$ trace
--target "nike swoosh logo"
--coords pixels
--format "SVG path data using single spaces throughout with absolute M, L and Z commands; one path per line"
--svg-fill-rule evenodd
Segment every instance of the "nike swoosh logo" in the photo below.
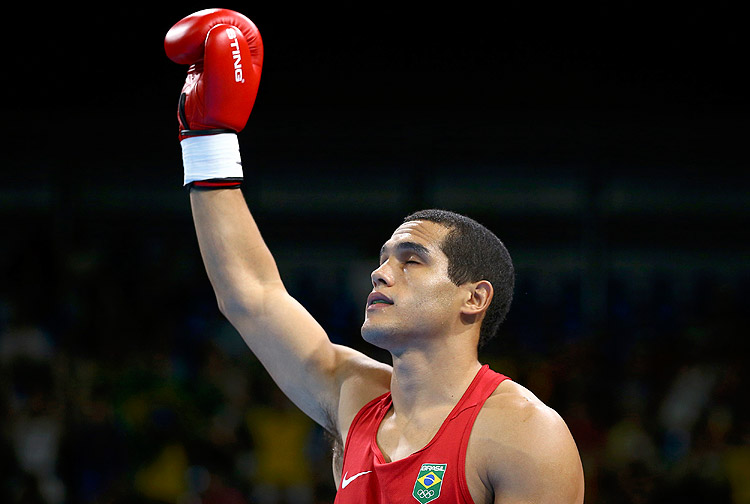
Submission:
M 347 478 L 348 472 L 344 474 L 343 480 L 342 483 L 342 489 L 346 488 L 350 483 L 359 477 L 369 473 L 372 472 L 371 469 L 370 471 L 366 471 L 358 473 L 354 475 L 350 478 Z

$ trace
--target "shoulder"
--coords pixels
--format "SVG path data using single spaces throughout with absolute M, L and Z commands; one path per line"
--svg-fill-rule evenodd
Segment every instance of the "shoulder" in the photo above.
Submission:
M 346 438 L 346 434 L 352 421 L 361 408 L 374 399 L 389 391 L 392 372 L 391 366 L 377 361 L 361 353 L 346 347 L 340 347 L 340 356 L 341 362 L 339 366 L 338 380 L 340 393 L 338 407 L 336 414 L 336 426 L 343 442 Z
M 511 380 L 504 380 L 486 401 L 479 415 L 478 422 L 485 423 L 482 430 L 487 432 L 487 436 L 500 437 L 504 440 L 513 433 L 520 434 L 528 434 L 538 431 L 546 433 L 548 437 L 556 438 L 562 436 L 569 435 L 566 424 L 556 411 L 546 405 L 530 391 L 521 385 Z M 492 428 L 492 425 L 502 425 L 504 429 Z
M 337 378 L 338 383 L 341 388 L 341 401 L 359 409 L 372 399 L 390 390 L 390 383 L 392 375 L 392 366 L 378 361 L 360 352 L 345 346 L 335 345 L 338 351 Z
M 497 496 L 502 495 L 504 503 L 520 501 L 580 503 L 583 499 L 583 473 L 578 450 L 565 422 L 557 412 L 545 404 L 526 388 L 510 380 L 504 380 L 487 400 L 477 418 L 469 442 L 469 448 L 473 467 L 487 487 Z

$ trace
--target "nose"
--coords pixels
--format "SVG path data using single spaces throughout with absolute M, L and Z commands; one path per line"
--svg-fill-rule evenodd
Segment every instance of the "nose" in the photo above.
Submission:
M 388 265 L 388 261 L 385 261 L 377 268 L 371 273 L 371 280 L 374 288 L 380 285 L 387 286 L 391 286 L 393 283 L 393 278 L 391 269 Z

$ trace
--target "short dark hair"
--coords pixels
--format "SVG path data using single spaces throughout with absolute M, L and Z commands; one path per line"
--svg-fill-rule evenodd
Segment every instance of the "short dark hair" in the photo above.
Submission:
M 496 335 L 499 327 L 505 319 L 510 307 L 513 296 L 515 275 L 511 256 L 501 240 L 492 232 L 483 225 L 468 217 L 451 211 L 439 209 L 427 209 L 414 212 L 404 218 L 404 222 L 424 220 L 439 224 L 447 228 L 448 232 L 439 247 L 449 260 L 448 276 L 455 285 L 486 280 L 493 284 L 494 296 L 485 314 L 480 330 L 479 347 L 481 347 Z

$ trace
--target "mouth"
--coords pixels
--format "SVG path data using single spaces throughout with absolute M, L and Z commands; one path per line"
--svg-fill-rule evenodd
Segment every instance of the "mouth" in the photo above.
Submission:
M 372 292 L 367 299 L 367 309 L 373 306 L 382 305 L 393 305 L 393 301 L 388 297 L 381 293 L 377 292 Z

